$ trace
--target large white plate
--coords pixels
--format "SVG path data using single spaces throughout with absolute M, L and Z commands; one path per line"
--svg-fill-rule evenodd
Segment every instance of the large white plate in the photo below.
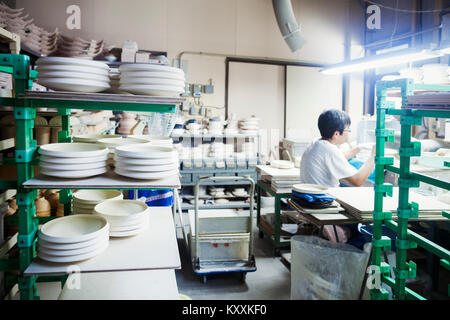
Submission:
M 60 157 L 60 158 L 49 156 L 41 155 L 39 159 L 44 162 L 50 163 L 61 164 L 66 164 L 93 163 L 102 161 L 106 161 L 108 158 L 108 154 L 98 156 L 90 157 L 86 157 L 68 158 L 64 158 Z
M 78 249 L 92 246 L 99 242 L 100 242 L 104 239 L 110 238 L 109 237 L 109 233 L 106 229 L 104 233 L 99 236 L 89 240 L 72 243 L 55 243 L 47 241 L 41 238 L 39 238 L 38 242 L 40 247 L 45 247 L 46 249 L 59 250 L 67 250 Z
M 89 209 L 83 209 L 75 208 L 74 206 L 73 210 L 73 214 L 93 214 L 94 210 L 93 208 Z
M 96 74 L 100 75 L 109 76 L 109 71 L 101 68 L 85 67 L 81 66 L 65 65 L 43 65 L 37 67 L 38 75 L 38 77 L 41 72 L 78 72 L 90 74 Z
M 66 65 L 85 66 L 97 68 L 104 69 L 109 71 L 109 67 L 106 63 L 97 61 L 80 59 L 71 58 L 63 57 L 41 57 L 36 61 L 36 65 L 40 66 L 43 65 Z
M 319 194 L 323 194 L 327 192 L 328 188 L 327 186 L 318 185 L 314 184 L 294 184 L 292 188 L 295 191 L 300 193 Z
M 38 253 L 38 257 L 46 261 L 60 263 L 64 263 L 80 261 L 88 259 L 94 257 L 98 255 L 107 249 L 109 245 L 109 241 L 107 242 L 106 242 L 104 246 L 103 246 L 98 249 L 91 252 L 79 255 L 68 256 L 64 257 L 57 256 L 47 255 L 43 253 Z
M 126 157 L 122 157 L 115 154 L 114 158 L 116 163 L 120 163 L 120 164 L 129 166 L 132 165 L 142 165 L 147 166 L 156 165 L 173 164 L 177 164 L 178 166 L 178 157 L 174 155 L 168 158 L 152 159 L 138 159 Z
M 55 143 L 51 144 L 42 145 L 38 150 L 40 154 L 51 157 L 70 158 L 81 158 L 94 157 L 98 156 L 99 158 L 103 159 L 104 156 L 108 154 L 108 149 L 105 147 L 97 144 L 83 143 Z
M 148 180 L 159 179 L 171 176 L 176 175 L 178 174 L 178 170 L 174 170 L 158 172 L 138 172 L 126 170 L 118 168 L 116 168 L 115 171 L 118 174 L 127 177 L 138 179 Z
M 156 72 L 171 72 L 180 74 L 184 76 L 184 72 L 182 69 L 169 66 L 150 64 L 138 64 L 134 63 L 136 64 L 122 64 L 119 68 L 119 72 L 120 70 L 121 74 L 126 74 L 128 71 L 133 72 L 139 71 Z
M 133 231 L 139 229 L 141 229 L 149 225 L 148 220 L 148 216 L 147 219 L 144 220 L 138 223 L 128 225 L 114 226 L 111 225 L 110 232 L 118 232 Z
M 119 137 L 117 138 L 106 138 L 98 140 L 97 143 L 100 145 L 106 146 L 107 148 L 114 149 L 118 147 L 119 146 L 127 145 L 142 144 L 149 143 L 149 141 L 145 139 L 132 138 L 128 137 L 122 138 L 123 137 Z
M 59 170 L 67 171 L 78 170 L 85 170 L 96 169 L 101 168 L 106 166 L 106 160 L 104 160 L 100 162 L 87 163 L 71 164 L 56 164 L 43 161 L 40 161 L 40 168 Z
M 150 78 L 173 79 L 185 81 L 185 78 L 183 74 L 176 72 L 150 72 L 144 71 L 130 72 L 128 71 L 120 75 L 120 79 L 123 80 L 130 80 L 138 78 Z
M 176 150 L 171 147 L 159 146 L 155 146 L 148 144 L 144 144 L 142 145 L 138 145 L 120 146 L 116 148 L 116 155 L 120 157 L 136 158 L 141 159 L 154 159 L 171 158 L 178 154 Z
M 91 93 L 100 92 L 110 88 L 110 86 L 108 82 L 90 80 L 71 78 L 61 78 L 47 79 L 38 79 L 38 84 L 39 84 L 51 89 L 56 90 L 75 92 L 87 92 Z
M 75 243 L 90 240 L 104 235 L 104 233 L 109 231 L 110 226 L 107 220 L 103 217 L 91 215 L 71 215 L 54 219 L 42 225 L 39 234 L 39 238 L 52 243 Z
M 118 135 L 114 135 L 94 134 L 86 134 L 88 135 L 83 135 L 73 136 L 73 142 L 95 143 L 99 140 L 101 139 L 114 138 L 119 138 L 122 136 Z
M 73 256 L 85 254 L 98 250 L 100 248 L 105 246 L 108 241 L 109 243 L 109 238 L 105 237 L 105 238 L 89 246 L 82 248 L 73 249 L 61 250 L 54 250 L 50 248 L 47 248 L 43 246 L 39 246 L 38 253 L 38 255 L 41 254 L 52 256 L 62 256 L 60 257 L 67 256 Z
M 179 165 L 177 164 L 154 165 L 145 166 L 139 165 L 134 165 L 124 164 L 119 161 L 115 161 L 115 167 L 118 168 L 130 171 L 141 172 L 156 172 L 167 171 L 171 170 L 178 169 Z
M 179 87 L 184 87 L 185 83 L 183 80 L 170 79 L 152 78 L 139 78 L 127 79 L 121 78 L 120 83 L 120 85 L 133 85 L 137 84 L 156 85 L 165 85 Z
M 91 73 L 72 72 L 56 71 L 40 71 L 38 75 L 38 79 L 43 79 L 64 78 L 74 78 L 92 80 L 98 81 L 109 82 L 110 80 L 108 75 L 95 74 Z
M 144 231 L 148 228 L 148 225 L 146 225 L 142 228 L 130 231 L 116 232 L 111 232 L 110 230 L 110 237 L 124 237 L 136 235 Z
M 116 226 L 129 221 L 139 219 L 148 214 L 149 208 L 146 203 L 138 200 L 109 200 L 96 205 L 94 209 L 95 213 L 102 215 L 110 224 L 114 223 Z
M 107 170 L 106 165 L 105 167 L 96 169 L 86 170 L 75 170 L 69 171 L 57 170 L 42 168 L 40 168 L 39 172 L 44 175 L 61 178 L 85 178 L 102 174 L 107 172 Z
M 122 83 L 119 87 L 120 90 L 126 91 L 135 94 L 147 95 L 158 96 L 175 96 L 180 94 L 184 92 L 184 87 L 178 86 L 153 85 L 148 85 L 128 84 L 126 85 Z
M 90 190 L 86 189 L 84 190 L 80 190 L 74 193 L 73 194 L 73 201 L 80 203 L 89 204 L 95 205 L 101 202 L 108 200 L 116 200 L 123 199 L 123 194 L 118 190 L 111 190 L 107 189 L 101 190 Z

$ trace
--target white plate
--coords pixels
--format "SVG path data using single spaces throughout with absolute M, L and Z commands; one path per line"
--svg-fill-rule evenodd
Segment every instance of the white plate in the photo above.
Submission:
M 64 257 L 49 255 L 44 254 L 42 253 L 38 253 L 38 257 L 46 261 L 60 263 L 64 263 L 80 261 L 88 259 L 94 257 L 98 255 L 107 249 L 109 245 L 109 240 L 106 244 L 98 249 L 91 252 L 79 255 L 68 256 Z
M 104 235 L 104 233 L 109 231 L 110 226 L 106 219 L 102 217 L 91 215 L 71 215 L 54 219 L 42 225 L 39 234 L 39 238 L 52 243 L 75 243 L 90 240 Z
M 83 79 L 94 80 L 98 81 L 109 82 L 109 77 L 108 75 L 104 75 L 88 73 L 75 72 L 53 71 L 40 71 L 38 74 L 38 79 L 42 79 L 63 78 L 74 78 Z
M 170 163 L 173 164 L 178 164 L 178 158 L 177 156 L 173 156 L 169 158 L 151 159 L 138 159 L 126 157 L 122 157 L 115 154 L 114 158 L 116 162 L 116 163 L 120 163 L 124 165 L 149 165 L 147 166 L 156 165 L 162 165 Z
M 148 219 L 146 219 L 139 223 L 131 225 L 119 226 L 111 226 L 109 233 L 110 232 L 118 232 L 133 231 L 135 230 L 144 228 L 148 226 Z
M 120 90 L 126 91 L 130 93 L 141 95 L 162 96 L 175 96 L 180 94 L 184 92 L 184 87 L 180 86 L 156 85 L 148 85 L 128 84 L 126 85 L 122 83 L 119 87 Z
M 72 214 L 76 215 L 77 214 L 93 214 L 94 210 L 93 208 L 89 210 L 87 209 L 83 209 L 73 208 Z
M 83 205 L 73 202 L 73 210 L 89 211 L 93 211 L 96 204 L 88 205 Z
M 107 170 L 106 165 L 105 167 L 96 169 L 86 170 L 76 170 L 68 171 L 47 169 L 45 168 L 40 168 L 39 172 L 44 175 L 55 177 L 64 178 L 85 178 L 102 174 L 107 172 Z
M 293 162 L 286 160 L 275 160 L 271 161 L 271 166 L 276 168 L 283 169 L 289 169 L 294 168 L 295 164 Z
M 71 164 L 88 163 L 92 163 L 102 161 L 106 161 L 108 157 L 108 153 L 104 155 L 91 157 L 71 158 L 58 158 L 49 156 L 41 155 L 39 158 L 40 160 L 48 163 L 63 164 Z
M 78 66 L 66 65 L 41 65 L 43 66 L 38 66 L 37 71 L 39 72 L 38 77 L 40 72 L 79 72 L 89 74 L 94 74 L 107 76 L 110 74 L 107 70 L 99 68 L 87 67 Z
M 98 156 L 103 159 L 104 156 L 108 154 L 108 149 L 105 147 L 97 144 L 83 143 L 55 143 L 51 144 L 42 145 L 39 149 L 39 154 L 51 157 L 70 158 L 79 158 L 94 157 Z
M 116 226 L 125 225 L 131 221 L 135 221 L 142 219 L 149 213 L 149 208 L 146 203 L 138 200 L 110 200 L 101 203 L 95 206 L 94 210 L 95 214 L 99 214 L 103 216 L 110 224 L 114 224 Z
M 79 203 L 92 204 L 97 204 L 104 201 L 109 200 L 118 200 L 123 199 L 123 194 L 118 190 L 111 190 L 107 189 L 101 190 L 90 190 L 84 189 L 86 190 L 80 190 L 74 193 L 73 194 L 73 200 Z
M 104 232 L 101 236 L 94 238 L 90 240 L 73 243 L 56 243 L 50 242 L 40 238 L 38 241 L 39 242 L 39 246 L 44 247 L 47 249 L 58 250 L 67 250 L 78 249 L 92 246 L 99 242 L 103 239 L 105 239 L 109 238 L 109 232 Z
M 171 147 L 161 146 L 155 146 L 148 144 L 138 145 L 121 146 L 116 148 L 116 155 L 120 157 L 136 158 L 141 159 L 160 159 L 164 158 L 165 159 L 172 158 L 179 153 Z
M 120 70 L 121 74 L 125 74 L 128 72 L 144 71 L 149 72 L 169 72 L 176 73 L 180 74 L 184 76 L 184 72 L 182 69 L 169 66 L 150 64 L 143 64 L 135 63 L 133 64 L 122 64 L 119 68 L 119 72 Z
M 136 218 L 131 216 L 126 220 L 124 221 L 116 221 L 111 218 L 109 219 L 110 225 L 110 230 L 115 229 L 119 227 L 126 227 L 131 229 L 135 229 L 138 225 L 142 226 L 148 223 L 148 214 Z M 100 215 L 97 213 L 93 213 L 98 215 Z
M 247 193 L 240 193 L 232 192 L 232 195 L 238 197 L 247 197 L 250 195 Z
M 178 169 L 178 164 L 155 165 L 146 166 L 136 165 L 132 165 L 124 164 L 118 161 L 115 162 L 115 167 L 118 168 L 131 171 L 138 172 L 157 172 L 173 170 Z
M 137 84 L 156 85 L 165 85 L 179 87 L 184 87 L 185 83 L 183 80 L 170 79 L 152 78 L 143 78 L 125 79 L 121 78 L 123 79 L 120 79 L 120 85 L 133 85 Z
M 104 160 L 100 162 L 87 163 L 71 164 L 59 164 L 49 163 L 44 161 L 40 161 L 40 168 L 68 171 L 77 170 L 85 170 L 96 169 L 101 168 L 106 166 L 106 160 Z
M 60 257 L 66 256 L 70 256 L 81 255 L 89 253 L 93 251 L 95 251 L 102 247 L 103 247 L 109 242 L 109 238 L 105 236 L 105 238 L 89 246 L 82 248 L 75 249 L 59 250 L 54 250 L 50 248 L 47 248 L 43 246 L 39 246 L 38 253 L 38 255 L 41 254 L 52 256 L 62 256 Z
M 103 139 L 115 138 L 119 138 L 122 136 L 118 135 L 113 135 L 95 134 L 86 134 L 88 135 L 83 135 L 73 136 L 73 142 L 90 143 L 96 143 L 98 140 Z
M 318 185 L 314 184 L 295 184 L 294 186 L 293 184 L 292 190 L 293 190 L 300 193 L 319 194 L 323 194 L 327 192 L 328 188 L 327 186 Z
M 116 168 L 115 171 L 118 174 L 122 176 L 138 179 L 149 180 L 165 178 L 171 176 L 176 175 L 178 174 L 178 170 L 174 170 L 159 172 L 138 172 L 126 170 L 118 168 Z
M 139 229 L 134 230 L 130 231 L 116 232 L 111 232 L 109 233 L 110 237 L 124 237 L 136 235 L 145 230 L 148 228 L 148 225 L 145 225 L 145 226 Z
M 100 145 L 101 145 L 105 146 L 110 149 L 114 149 L 118 147 L 119 146 L 127 145 L 140 144 L 149 143 L 149 141 L 145 139 L 140 139 L 127 137 L 125 138 L 120 137 L 118 138 L 111 138 L 101 139 L 96 142 Z
M 63 57 L 41 57 L 36 61 L 36 65 L 40 66 L 45 65 L 65 65 L 86 66 L 96 68 L 104 69 L 108 71 L 109 71 L 109 67 L 106 63 L 97 61 L 80 59 L 71 58 Z
M 129 72 L 128 71 L 120 75 L 120 79 L 126 81 L 138 78 L 146 78 L 150 79 L 151 78 L 172 79 L 180 80 L 185 81 L 185 78 L 183 74 L 176 72 L 149 72 L 145 71 Z
M 103 91 L 110 88 L 109 83 L 101 81 L 88 80 L 72 78 L 56 78 L 52 79 L 38 79 L 38 84 L 42 85 L 46 87 L 57 91 L 84 92 L 94 93 Z

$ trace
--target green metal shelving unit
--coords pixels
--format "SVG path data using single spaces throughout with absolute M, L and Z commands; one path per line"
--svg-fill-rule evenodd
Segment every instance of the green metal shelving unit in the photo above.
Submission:
M 373 246 L 372 257 L 372 265 L 377 266 L 381 277 L 381 281 L 393 289 L 393 298 L 398 300 L 415 299 L 423 300 L 424 298 L 406 287 L 406 280 L 410 278 L 416 278 L 417 265 L 412 261 L 407 262 L 407 250 L 419 246 L 440 257 L 441 265 L 449 271 L 450 251 L 424 238 L 408 229 L 408 219 L 418 217 L 419 204 L 409 201 L 409 188 L 418 188 L 421 181 L 450 191 L 450 183 L 410 171 L 410 158 L 414 156 L 420 156 L 421 148 L 420 142 L 411 142 L 411 125 L 422 125 L 422 117 L 450 118 L 450 104 L 442 107 L 442 110 L 428 110 L 420 109 L 420 106 L 408 107 L 408 96 L 413 95 L 415 90 L 450 91 L 450 85 L 438 85 L 414 84 L 413 79 L 401 79 L 393 81 L 377 81 L 376 86 L 376 111 L 377 115 L 376 132 L 375 182 L 374 189 L 375 195 L 373 217 L 374 221 L 372 242 Z M 400 158 L 400 167 L 394 167 L 394 158 L 384 156 L 385 142 L 394 142 L 394 131 L 385 128 L 385 118 L 387 114 L 400 116 L 401 132 L 401 140 L 399 152 Z M 383 197 L 392 196 L 393 185 L 385 183 L 384 178 L 385 169 L 398 174 L 399 199 L 397 213 L 398 220 L 396 224 L 392 219 L 392 212 L 383 212 Z M 396 265 L 394 269 L 395 279 L 390 277 L 390 265 L 381 261 L 383 250 L 391 248 L 391 238 L 382 235 L 382 228 L 383 224 L 397 233 L 396 242 Z M 400 89 L 402 100 L 402 109 L 396 109 L 392 102 L 387 101 L 387 94 L 389 89 Z M 389 299 L 389 292 L 380 287 L 371 289 L 370 294 L 372 300 L 382 300 Z M 443 211 L 443 216 L 449 218 L 449 214 Z
M 26 55 L 12 54 L 0 54 L 0 70 L 12 73 L 14 82 L 12 98 L 0 98 L 0 105 L 14 106 L 14 114 L 16 121 L 16 141 L 15 158 L 10 161 L 17 166 L 17 180 L 0 181 L 0 189 L 17 189 L 16 197 L 18 208 L 18 224 L 19 230 L 17 240 L 20 256 L 16 259 L 0 259 L 0 271 L 19 271 L 18 275 L 8 277 L 6 281 L 9 288 L 17 282 L 20 292 L 20 299 L 25 300 L 39 299 L 36 287 L 36 282 L 61 280 L 63 286 L 67 275 L 61 276 L 23 276 L 24 272 L 36 256 L 35 244 L 37 239 L 38 225 L 46 222 L 50 218 L 38 218 L 34 216 L 36 211 L 34 201 L 37 197 L 37 189 L 25 188 L 23 184 L 33 177 L 33 166 L 38 165 L 37 157 L 37 144 L 33 137 L 34 118 L 36 117 L 36 108 L 43 107 L 58 108 L 58 114 L 62 116 L 62 129 L 58 134 L 58 142 L 71 142 L 69 121 L 70 109 L 77 109 L 127 111 L 172 113 L 176 112 L 177 106 L 185 99 L 181 98 L 173 98 L 104 94 L 60 92 L 31 92 L 33 78 L 37 77 L 37 72 L 30 69 L 30 57 Z M 67 188 L 60 191 L 60 201 L 65 207 L 65 215 L 71 212 L 71 189 Z

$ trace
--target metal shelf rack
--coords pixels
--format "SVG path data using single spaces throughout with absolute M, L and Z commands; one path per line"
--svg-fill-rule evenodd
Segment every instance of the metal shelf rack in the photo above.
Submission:
M 60 280 L 63 284 L 68 275 L 58 276 L 43 276 L 34 274 L 30 275 L 25 273 L 36 257 L 36 244 L 38 225 L 47 220 L 34 217 L 36 209 L 34 203 L 37 196 L 37 189 L 51 186 L 62 189 L 60 193 L 60 201 L 65 207 L 65 214 L 70 213 L 71 199 L 71 189 L 91 188 L 102 189 L 112 188 L 123 189 L 149 189 L 148 183 L 138 182 L 134 180 L 121 178 L 110 173 L 91 179 L 84 179 L 76 183 L 59 179 L 48 179 L 42 176 L 34 178 L 33 167 L 38 165 L 36 140 L 33 139 L 33 122 L 36 115 L 36 108 L 43 107 L 56 108 L 62 117 L 62 129 L 58 134 L 58 142 L 71 142 L 69 120 L 72 109 L 106 110 L 123 111 L 174 113 L 176 109 L 184 100 L 183 98 L 173 98 L 94 93 L 50 92 L 30 92 L 33 80 L 37 75 L 36 71 L 30 70 L 30 57 L 26 55 L 14 54 L 0 54 L 0 68 L 11 70 L 14 79 L 13 98 L 5 97 L 0 98 L 0 105 L 14 106 L 14 114 L 16 121 L 16 143 L 14 163 L 17 171 L 17 180 L 0 181 L 0 189 L 4 190 L 11 189 L 17 189 L 18 221 L 18 227 L 17 246 L 19 250 L 18 258 L 0 259 L 0 271 L 11 271 L 18 270 L 19 274 L 8 281 L 9 285 L 17 283 L 20 291 L 20 298 L 24 300 L 39 299 L 35 282 Z M 177 188 L 181 185 L 177 177 L 161 184 L 156 184 L 151 188 Z M 175 265 L 180 262 L 175 261 Z
M 450 92 L 450 85 L 437 85 L 415 84 L 412 79 L 400 79 L 393 81 L 377 81 L 376 86 L 376 111 L 377 115 L 376 132 L 375 182 L 374 189 L 375 195 L 373 217 L 374 221 L 372 242 L 373 246 L 372 259 L 372 265 L 377 267 L 381 281 L 393 289 L 393 298 L 400 300 L 425 298 L 406 287 L 406 279 L 415 278 L 417 267 L 413 261 L 406 262 L 407 250 L 419 246 L 439 257 L 441 266 L 450 271 L 450 251 L 415 233 L 408 229 L 408 222 L 410 218 L 418 217 L 419 204 L 409 201 L 409 189 L 419 187 L 420 181 L 443 189 L 450 190 L 450 182 L 443 181 L 410 171 L 410 158 L 414 156 L 420 156 L 421 148 L 420 142 L 411 142 L 411 125 L 422 125 L 422 117 L 450 118 L 450 110 L 447 103 L 432 110 L 427 110 L 429 106 L 412 105 L 408 104 L 408 96 L 412 96 L 417 89 Z M 400 116 L 401 130 L 401 140 L 399 152 L 400 158 L 400 167 L 394 167 L 394 158 L 385 156 L 384 151 L 385 143 L 394 141 L 394 132 L 385 128 L 385 115 L 393 115 Z M 384 183 L 384 170 L 398 174 L 399 198 L 397 213 L 398 221 L 394 223 L 391 213 L 383 211 L 383 197 L 392 196 L 393 188 L 392 184 Z M 383 250 L 390 249 L 391 239 L 382 235 L 382 224 L 397 232 L 396 243 L 396 265 L 394 269 L 395 279 L 390 277 L 390 265 L 381 261 Z M 395 109 L 393 103 L 387 102 L 388 89 L 400 89 L 402 100 L 402 109 Z M 389 298 L 389 292 L 380 287 L 376 287 L 370 290 L 371 300 L 384 300 Z M 442 215 L 446 218 L 450 217 L 449 213 L 444 211 Z M 445 166 L 450 166 L 447 162 Z

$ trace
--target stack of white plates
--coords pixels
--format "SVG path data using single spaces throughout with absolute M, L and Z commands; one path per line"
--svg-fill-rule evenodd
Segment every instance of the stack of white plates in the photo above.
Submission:
M 94 211 L 94 207 L 98 204 L 108 200 L 114 200 L 123 199 L 123 194 L 118 190 L 81 190 L 73 193 L 73 214 L 92 214 Z
M 124 64 L 119 67 L 120 73 L 120 85 L 119 89 L 130 93 L 137 94 L 159 96 L 178 96 L 179 94 L 184 92 L 185 84 L 185 79 L 184 70 L 177 68 L 168 66 L 151 64 Z
M 108 149 L 105 147 L 100 145 L 88 143 L 56 143 L 43 145 L 39 148 L 40 160 L 40 173 L 45 175 L 62 178 L 84 178 L 105 173 L 107 170 L 107 165 Z
M 144 202 L 136 200 L 108 200 L 95 206 L 94 211 L 94 215 L 98 215 L 104 217 L 109 222 L 110 226 L 109 236 L 113 237 L 124 237 L 136 235 L 144 230 L 148 227 L 148 220 L 149 207 Z
M 243 119 L 239 121 L 239 124 L 240 132 L 244 134 L 256 134 L 258 133 L 259 125 L 259 119 L 254 117 L 250 117 L 250 118 Z
M 100 145 L 104 146 L 108 148 L 110 153 L 114 154 L 116 148 L 120 146 L 128 145 L 141 144 L 147 144 L 150 142 L 146 139 L 141 139 L 129 137 L 125 137 L 119 136 L 121 137 L 111 138 L 106 138 L 100 139 L 96 142 Z
M 84 92 L 100 92 L 110 88 L 109 79 L 109 66 L 105 63 L 96 61 L 62 57 L 41 57 L 36 61 L 38 73 L 38 83 L 48 88 L 59 91 Z
M 118 135 L 117 135 L 97 134 L 84 134 L 86 135 L 81 135 L 73 136 L 73 142 L 88 143 L 97 143 L 99 139 L 115 138 L 119 138 L 122 136 Z
M 154 146 L 147 144 L 137 145 L 121 146 L 116 148 L 114 157 L 115 161 L 115 172 L 120 175 L 132 178 L 141 179 L 159 179 L 173 176 L 178 174 L 179 161 L 178 160 L 178 152 L 171 147 L 158 146 Z
M 449 68 L 447 64 L 426 64 L 422 66 L 423 76 L 423 82 L 427 84 L 445 84 L 449 83 L 449 78 L 448 80 L 449 75 L 448 70 Z
M 80 261 L 88 259 L 98 255 L 107 249 L 109 245 L 109 232 L 110 226 L 108 222 L 104 217 L 91 215 L 72 215 L 58 218 L 44 224 L 40 230 L 38 244 L 38 257 L 43 260 L 51 262 L 64 263 Z

